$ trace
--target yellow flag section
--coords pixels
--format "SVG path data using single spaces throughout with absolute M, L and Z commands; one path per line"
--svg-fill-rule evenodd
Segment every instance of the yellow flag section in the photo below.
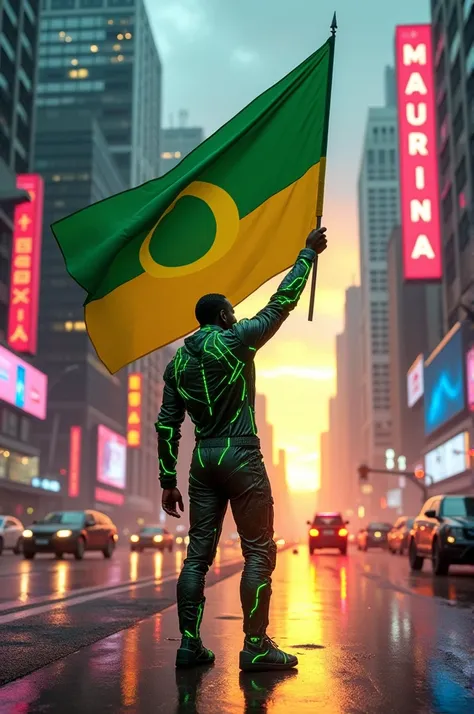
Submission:
M 86 321 L 89 334 L 101 359 L 112 373 L 136 359 L 189 333 L 197 327 L 193 311 L 197 300 L 206 293 L 224 293 L 233 305 L 237 305 L 264 283 L 292 265 L 309 232 L 315 225 L 315 205 L 318 194 L 322 195 L 323 183 L 320 179 L 320 168 L 324 169 L 324 156 L 314 165 L 299 179 L 272 196 L 241 220 L 233 197 L 223 189 L 209 182 L 195 181 L 184 189 L 166 211 L 172 211 L 183 196 L 193 196 L 205 203 L 213 213 L 216 226 L 215 238 L 211 248 L 204 256 L 192 263 L 174 267 L 160 265 L 153 259 L 150 249 L 151 238 L 159 223 L 154 225 L 141 245 L 139 257 L 143 273 L 116 288 L 103 297 L 86 304 Z

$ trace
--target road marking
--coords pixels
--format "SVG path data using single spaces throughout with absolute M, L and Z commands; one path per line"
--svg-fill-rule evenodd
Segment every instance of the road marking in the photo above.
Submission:
M 157 580 L 153 577 L 139 582 L 135 581 L 125 583 L 118 586 L 105 589 L 103 588 L 98 591 L 96 587 L 94 592 L 89 592 L 85 594 L 72 595 L 64 598 L 43 604 L 34 605 L 17 611 L 8 613 L 4 615 L 0 615 L 0 625 L 14 622 L 27 617 L 39 615 L 56 610 L 64 606 L 68 607 L 88 602 L 105 597 L 122 593 L 129 590 L 134 591 L 153 585 L 158 586 L 177 579 L 178 575 L 173 573 L 168 576 L 161 578 Z M 221 563 L 221 568 L 225 568 L 243 562 L 241 557 Z

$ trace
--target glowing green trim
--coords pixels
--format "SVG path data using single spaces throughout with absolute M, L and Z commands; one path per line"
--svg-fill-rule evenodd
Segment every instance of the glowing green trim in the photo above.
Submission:
M 204 463 L 201 454 L 200 446 L 198 445 L 197 449 L 198 459 L 201 466 L 202 467 L 204 468 Z
M 259 598 L 260 590 L 268 585 L 268 583 L 262 583 L 262 584 L 258 586 L 256 593 L 256 597 L 254 606 L 251 611 L 249 615 L 251 618 L 258 608 L 259 602 Z
M 218 461 L 218 465 L 220 465 L 225 455 L 230 448 L 230 437 L 228 437 L 227 442 L 227 444 L 222 453 Z
M 196 626 L 196 638 L 200 637 L 199 636 L 199 630 L 203 615 L 203 609 L 204 607 L 202 603 L 198 605 L 198 614 Z
M 160 458 L 159 461 L 161 468 L 164 474 L 174 476 L 178 475 L 177 474 L 176 469 L 172 470 L 168 470 L 165 466 L 162 458 Z
M 263 653 L 257 655 L 253 658 L 251 663 L 253 664 L 257 662 L 260 659 L 268 655 L 270 651 L 271 650 L 268 650 Z
M 207 382 L 205 374 L 204 367 L 201 367 L 201 372 L 203 380 L 204 387 L 208 405 L 210 415 L 212 416 L 213 412 L 208 389 Z
M 253 433 L 255 435 L 257 432 L 254 417 L 252 407 L 249 405 L 248 407 L 251 420 L 251 424 Z
M 248 349 L 252 351 L 256 351 L 257 348 L 253 346 L 249 346 Z
M 282 654 L 284 658 L 284 664 L 288 663 L 287 662 L 287 656 L 285 652 L 282 652 Z
M 184 633 L 184 635 L 192 639 L 196 639 L 196 638 L 192 633 L 187 630 L 185 630 Z

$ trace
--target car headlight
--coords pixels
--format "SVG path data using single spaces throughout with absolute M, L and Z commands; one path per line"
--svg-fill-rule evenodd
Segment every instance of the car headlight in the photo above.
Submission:
M 33 532 L 29 529 L 25 529 L 22 534 L 23 538 L 32 538 L 33 536 Z
M 178 544 L 178 545 L 183 543 L 183 538 L 181 536 L 177 536 L 179 537 L 176 537 L 176 544 Z
M 130 541 L 133 543 L 135 543 L 139 542 L 139 536 L 134 534 L 130 537 Z
M 450 527 L 448 533 L 448 535 L 450 535 L 456 538 L 463 538 L 463 529 L 460 527 Z
M 375 531 L 374 533 L 374 537 L 376 538 L 380 538 L 382 534 L 380 531 Z
M 61 530 L 57 531 L 56 536 L 59 538 L 67 538 L 71 536 L 72 535 L 72 531 L 68 529 L 63 529 L 65 530 Z
M 159 543 L 163 541 L 163 536 L 161 535 L 155 535 L 153 539 L 155 541 L 153 542 Z

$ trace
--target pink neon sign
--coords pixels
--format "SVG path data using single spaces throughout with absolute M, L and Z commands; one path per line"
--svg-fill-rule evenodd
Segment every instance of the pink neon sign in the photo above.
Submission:
M 431 25 L 412 25 L 396 27 L 396 58 L 398 105 L 402 232 L 404 276 L 405 280 L 438 281 L 442 276 L 441 245 L 436 134 L 435 101 L 431 30 Z

